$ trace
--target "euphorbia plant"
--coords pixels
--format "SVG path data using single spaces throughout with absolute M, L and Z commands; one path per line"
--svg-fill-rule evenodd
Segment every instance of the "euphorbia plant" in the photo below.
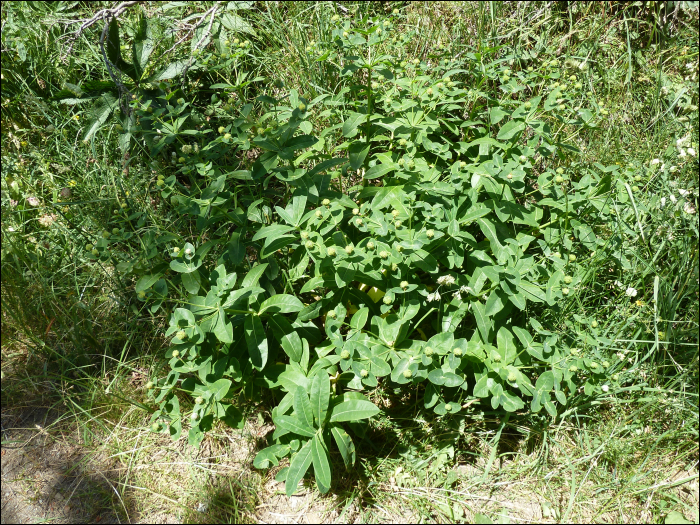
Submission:
M 574 338 L 563 339 L 538 323 L 535 314 L 575 295 L 585 273 L 582 264 L 598 246 L 593 217 L 606 210 L 610 178 L 588 170 L 582 176 L 546 169 L 547 159 L 566 151 L 549 124 L 591 125 L 591 114 L 581 109 L 575 119 L 558 108 L 562 93 L 537 94 L 542 78 L 525 71 L 506 74 L 483 53 L 466 54 L 466 60 L 433 66 L 415 58 L 411 64 L 381 53 L 391 24 L 366 18 L 357 29 L 339 22 L 326 56 L 344 56 L 339 73 L 347 82 L 337 95 L 306 100 L 294 90 L 282 98 L 258 97 L 265 110 L 252 136 L 248 118 L 235 121 L 221 138 L 244 149 L 254 146 L 264 151 L 249 171 L 224 172 L 216 167 L 196 165 L 203 178 L 202 190 L 184 189 L 175 176 L 164 181 L 163 197 L 178 193 L 178 209 L 197 216 L 197 228 L 209 241 L 169 251 L 176 284 L 190 293 L 169 319 L 171 374 L 158 382 L 160 408 L 153 420 L 167 420 L 175 438 L 180 435 L 180 410 L 176 387 L 198 398 L 191 417 L 190 442 L 197 445 L 216 417 L 237 426 L 242 416 L 231 400 L 240 394 L 251 398 L 260 387 L 280 393 L 271 417 L 276 425 L 271 446 L 259 452 L 254 465 L 264 468 L 291 454 L 290 466 L 277 477 L 286 480 L 289 495 L 313 463 L 318 488 L 325 493 L 332 483 L 328 449 L 337 445 L 347 468 L 354 463 L 354 444 L 347 430 L 363 435 L 358 423 L 380 411 L 364 394 L 383 382 L 405 389 L 423 388 L 424 407 L 443 417 L 454 417 L 468 400 L 482 399 L 507 411 L 545 409 L 554 416 L 582 384 L 587 394 L 607 371 L 568 349 Z M 244 212 L 227 186 L 232 178 L 278 184 L 284 201 L 273 210 L 257 200 Z M 329 124 L 316 136 L 308 119 L 315 113 Z M 349 179 L 361 182 L 342 193 L 336 182 Z M 484 90 L 499 80 L 500 99 Z

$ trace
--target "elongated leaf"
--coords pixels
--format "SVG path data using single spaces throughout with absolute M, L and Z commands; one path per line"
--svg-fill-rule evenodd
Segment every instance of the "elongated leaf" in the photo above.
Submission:
M 245 288 L 256 285 L 267 267 L 269 263 L 264 263 L 256 266 L 251 269 L 248 273 L 243 280 L 241 284 L 241 288 Z
M 354 465 L 356 458 L 355 448 L 351 437 L 344 429 L 334 426 L 330 428 L 345 465 L 348 469 Z
M 274 421 L 276 425 L 284 429 L 299 435 L 307 437 L 313 437 L 315 433 L 314 429 L 306 424 L 297 417 L 285 415 L 279 415 Z
M 370 418 L 379 413 L 380 409 L 370 401 L 362 400 L 348 400 L 350 401 L 345 401 L 334 407 L 331 414 L 330 422 L 336 422 L 353 421 Z
M 289 226 L 278 224 L 272 224 L 272 225 L 264 227 L 257 231 L 257 233 L 253 236 L 252 240 L 255 241 L 272 236 L 273 237 L 278 237 L 285 234 L 294 229 L 294 226 Z
M 350 165 L 350 169 L 354 170 L 358 170 L 362 167 L 366 157 L 369 151 L 370 145 L 366 142 L 355 141 L 349 146 L 348 150 Z
M 216 401 L 221 401 L 225 397 L 232 385 L 232 381 L 228 379 L 222 378 L 213 383 L 209 385 L 208 389 Z
M 510 120 L 501 128 L 498 134 L 497 138 L 500 140 L 510 140 L 521 132 L 526 128 L 526 124 L 522 121 Z
M 297 362 L 301 360 L 303 349 L 302 340 L 296 331 L 292 331 L 284 336 L 281 340 L 281 345 L 286 354 L 289 356 L 292 361 Z
M 252 364 L 256 369 L 261 370 L 266 366 L 268 355 L 268 343 L 261 319 L 256 315 L 246 315 L 244 323 L 244 328 L 246 341 Z
M 308 440 L 292 458 L 285 483 L 285 491 L 288 497 L 292 496 L 296 490 L 299 483 L 303 478 L 312 462 L 311 440 Z
M 377 164 L 371 168 L 365 173 L 364 178 L 369 179 L 380 178 L 396 169 L 396 164 Z
M 358 331 L 362 329 L 365 325 L 367 321 L 369 312 L 369 308 L 364 307 L 354 313 L 351 319 L 350 323 L 351 329 Z
M 311 387 L 311 393 L 310 398 L 312 411 L 314 416 L 318 422 L 318 427 L 323 427 L 325 421 L 330 400 L 330 379 L 325 370 L 321 370 L 313 377 Z
M 218 340 L 224 343 L 229 344 L 233 342 L 233 325 L 227 318 L 223 308 L 219 305 L 217 321 L 213 329 L 214 334 Z
M 163 276 L 159 273 L 154 273 L 156 274 L 151 274 L 142 276 L 137 283 L 135 287 L 136 292 L 144 291 L 150 288 Z
M 478 328 L 483 342 L 490 342 L 493 323 L 491 319 L 486 314 L 484 305 L 477 301 L 473 301 L 472 304 L 473 309 Z
M 179 61 L 173 62 L 160 71 L 149 77 L 148 82 L 156 82 L 160 81 L 174 78 L 182 73 L 185 69 L 188 63 L 188 59 L 184 59 Z
M 318 434 L 316 434 L 311 441 L 312 459 L 316 481 L 320 493 L 326 493 L 330 490 L 331 480 L 331 472 L 328 455 L 325 443 L 322 437 Z
M 312 429 L 314 426 L 314 416 L 307 392 L 302 386 L 298 386 L 294 394 L 294 400 L 293 402 L 294 410 L 298 418 L 306 425 Z
M 266 299 L 262 304 L 259 313 L 262 314 L 263 312 L 272 313 L 288 313 L 301 311 L 304 307 L 303 303 L 294 296 L 286 294 L 279 294 Z

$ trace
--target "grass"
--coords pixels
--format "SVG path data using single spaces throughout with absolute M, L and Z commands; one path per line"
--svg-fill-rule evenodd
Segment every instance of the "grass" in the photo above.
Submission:
M 594 258 L 577 298 L 548 319 L 564 335 L 597 321 L 599 333 L 611 341 L 603 353 L 623 379 L 588 404 L 577 403 L 556 421 L 545 414 L 504 416 L 478 404 L 471 406 L 469 424 L 456 429 L 415 409 L 417 401 L 381 391 L 385 414 L 372 422 L 366 439 L 359 443 L 356 469 L 335 480 L 330 496 L 319 498 L 313 489 L 288 501 L 272 472 L 255 471 L 251 459 L 272 427 L 269 403 L 245 403 L 246 427 L 241 433 L 217 426 L 198 451 L 150 433 L 144 386 L 163 366 L 165 312 L 151 316 L 138 305 L 111 262 L 96 265 L 83 258 L 83 246 L 114 225 L 112 209 L 119 182 L 144 204 L 152 159 L 140 158 L 131 163 L 129 179 L 119 178 L 121 156 L 108 126 L 89 146 L 80 143 L 83 106 L 60 106 L 45 99 L 65 83 L 104 73 L 95 45 L 100 29 L 96 26 L 75 43 L 72 68 L 60 60 L 61 18 L 88 18 L 95 8 L 76 6 L 69 14 L 20 2 L 3 7 L 2 100 L 2 374 L 3 433 L 23 414 L 42 409 L 54 415 L 40 433 L 81 453 L 76 476 L 104 478 L 99 505 L 127 520 L 280 521 L 290 516 L 345 521 L 474 521 L 478 519 L 561 522 L 662 522 L 675 512 L 698 522 L 698 218 L 669 201 L 681 189 L 693 192 L 685 201 L 697 206 L 698 157 L 680 158 L 676 140 L 698 144 L 697 75 L 698 41 L 698 9 L 671 10 L 665 2 L 642 7 L 623 2 L 569 3 L 569 9 L 552 3 L 344 3 L 345 8 L 378 15 L 400 8 L 399 38 L 406 37 L 405 57 L 429 55 L 442 43 L 450 43 L 457 54 L 498 44 L 523 67 L 556 57 L 580 74 L 579 64 L 588 64 L 587 84 L 596 101 L 610 113 L 606 126 L 568 137 L 583 153 L 561 162 L 576 171 L 594 163 L 621 165 L 620 182 L 613 192 L 618 215 L 606 237 L 617 256 Z M 324 40 L 332 15 L 346 13 L 334 3 L 258 3 L 246 15 L 256 29 L 252 51 L 243 68 L 224 72 L 283 80 L 287 87 L 302 87 L 307 98 L 337 90 L 342 81 L 305 51 L 311 40 Z M 161 203 L 150 212 L 155 224 L 167 225 L 178 219 Z M 18 181 L 21 197 L 38 197 L 42 205 L 19 210 L 11 181 Z M 252 84 L 238 96 L 247 100 L 270 89 Z M 677 170 L 640 171 L 656 158 Z M 49 229 L 38 226 L 39 217 L 56 214 Z M 639 290 L 634 301 L 624 293 L 627 286 Z M 343 469 L 341 458 L 332 458 L 337 472 Z M 71 188 L 71 197 L 60 197 L 62 188 Z M 3 452 L 12 440 L 3 435 Z

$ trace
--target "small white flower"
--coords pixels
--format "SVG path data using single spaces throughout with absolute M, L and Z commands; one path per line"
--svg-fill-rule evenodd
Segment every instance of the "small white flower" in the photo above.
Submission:
M 674 202 L 674 205 L 677 201 L 677 198 L 672 194 L 670 194 L 669 197 L 673 204 Z
M 623 352 L 619 352 L 616 354 L 619 360 L 622 361 L 625 359 L 625 354 Z
M 688 148 L 687 149 L 687 153 L 692 156 L 694 157 L 696 154 L 696 150 L 694 148 L 690 147 Z
M 689 63 L 687 63 L 686 66 L 687 69 L 692 70 L 695 68 L 695 63 L 691 62 Z
M 660 201 L 660 207 L 664 207 L 666 203 L 666 197 L 662 197 Z
M 440 277 L 437 279 L 437 284 L 442 285 L 451 285 L 455 283 L 455 279 L 453 276 L 449 275 L 445 275 Z
M 622 288 L 624 284 L 619 281 L 615 281 L 614 283 L 618 288 Z
M 688 190 L 682 189 L 678 189 L 679 194 L 684 197 L 689 194 L 692 193 Z
M 666 166 L 665 163 L 662 163 L 660 169 L 663 170 L 667 167 Z
M 435 299 L 435 294 L 433 293 L 431 293 L 427 296 L 426 301 L 429 302 L 433 302 Z
M 603 385 L 601 388 L 603 392 L 608 392 L 609 390 L 609 386 L 607 385 Z
M 31 206 L 39 206 L 40 202 L 39 199 L 33 196 L 31 196 L 26 199 L 28 204 Z
M 638 292 L 637 291 L 636 289 L 632 287 L 628 287 L 625 292 L 626 295 L 630 297 L 636 297 Z
M 462 293 L 473 293 L 473 290 L 468 286 L 464 286 L 464 285 L 460 287 L 459 291 Z
M 686 157 L 686 151 L 684 149 L 680 148 L 679 151 L 679 157 L 683 158 Z M 690 149 L 692 149 L 691 147 Z
M 690 202 L 686 202 L 683 209 L 686 213 L 691 215 L 696 213 L 696 209 L 695 208 Z
M 453 297 L 458 300 L 460 300 L 462 299 L 461 295 L 459 291 L 453 293 Z
M 660 163 L 660 159 L 656 158 L 651 161 L 650 160 L 650 165 L 656 165 Z
M 677 171 L 677 167 L 674 165 L 669 167 L 669 172 L 674 173 Z

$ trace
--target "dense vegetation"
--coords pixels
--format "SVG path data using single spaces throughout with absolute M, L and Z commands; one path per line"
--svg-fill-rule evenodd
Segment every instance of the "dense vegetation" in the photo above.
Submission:
M 483 482 L 493 467 L 499 438 L 508 433 L 539 457 L 530 468 L 539 472 L 562 425 L 574 432 L 611 425 L 604 460 L 636 475 L 635 462 L 623 458 L 639 447 L 689 466 L 697 464 L 698 328 L 698 13 L 691 3 L 510 4 L 296 3 L 251 2 L 95 4 L 14 2 L 2 7 L 2 236 L 3 374 L 3 406 L 50 383 L 55 400 L 66 401 L 82 425 L 137 406 L 129 424 L 198 447 L 208 435 L 242 428 L 254 416 L 275 426 L 257 445 L 251 468 L 273 470 L 289 497 L 310 473 L 320 493 L 339 492 L 343 474 L 398 458 L 411 468 L 414 486 L 453 486 L 449 466 L 466 460 L 473 436 L 493 436 Z M 682 502 L 650 497 L 657 520 L 685 511 Z M 441 514 L 459 520 L 449 502 Z M 610 499 L 590 519 L 611 511 Z M 560 516 L 570 518 L 575 497 Z

